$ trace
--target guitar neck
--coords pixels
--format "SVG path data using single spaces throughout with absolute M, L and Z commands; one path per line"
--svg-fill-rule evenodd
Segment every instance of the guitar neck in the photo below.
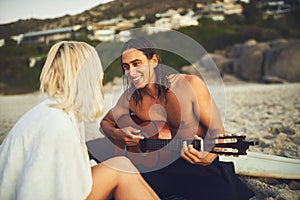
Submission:
M 162 139 L 148 138 L 141 140 L 139 144 L 139 148 L 142 152 L 159 150 L 163 148 L 163 150 L 174 151 L 181 151 L 182 147 L 183 141 L 186 141 L 188 145 L 192 144 L 195 149 L 208 151 L 214 153 L 228 155 L 246 155 L 246 151 L 250 145 L 255 145 L 258 143 L 254 141 L 245 141 L 245 136 L 222 136 L 222 137 L 207 139 L 205 141 L 201 140 L 194 140 L 172 139 Z M 217 140 L 222 139 L 219 141 Z
M 149 150 L 151 151 L 158 150 L 162 148 L 164 148 L 164 150 L 176 151 L 180 151 L 182 147 L 183 141 L 186 141 L 188 145 L 189 144 L 192 144 L 195 149 L 199 150 L 201 149 L 201 145 L 200 140 L 192 140 L 174 139 L 161 139 L 147 138 L 145 139 L 140 141 L 139 146 L 139 147 L 141 151 L 145 151 Z

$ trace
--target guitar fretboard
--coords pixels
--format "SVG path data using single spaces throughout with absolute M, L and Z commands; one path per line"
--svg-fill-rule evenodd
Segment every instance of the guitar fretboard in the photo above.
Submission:
M 139 145 L 142 152 L 149 150 L 158 150 L 162 148 L 166 149 L 164 150 L 180 151 L 182 147 L 183 142 L 186 141 L 188 145 L 189 144 L 192 144 L 195 149 L 200 150 L 201 148 L 201 144 L 200 140 L 194 140 L 172 139 L 174 140 L 168 139 L 155 139 L 150 138 L 142 140 L 141 140 Z

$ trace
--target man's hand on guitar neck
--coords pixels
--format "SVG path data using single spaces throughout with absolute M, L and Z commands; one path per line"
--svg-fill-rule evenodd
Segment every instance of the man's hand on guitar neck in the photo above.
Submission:
M 217 157 L 217 154 L 206 152 L 208 151 L 199 151 L 194 148 L 193 149 L 193 145 L 187 145 L 187 143 L 188 142 L 184 141 L 181 153 L 181 157 L 187 161 L 192 164 L 196 164 L 204 166 L 210 165 Z M 198 137 L 200 136 L 195 135 L 195 139 L 202 139 Z
M 120 139 L 124 141 L 125 142 L 127 146 L 134 146 L 138 145 L 139 141 L 145 138 L 141 135 L 141 130 L 134 128 L 130 126 L 127 127 L 123 127 L 125 128 L 120 129 L 122 133 L 121 136 L 119 134 Z

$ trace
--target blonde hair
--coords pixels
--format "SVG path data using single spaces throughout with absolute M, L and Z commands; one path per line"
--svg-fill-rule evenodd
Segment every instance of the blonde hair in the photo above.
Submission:
M 104 106 L 103 91 L 103 86 L 102 82 L 103 78 L 103 72 L 100 60 L 96 50 L 91 46 L 84 42 L 70 41 L 61 41 L 52 46 L 49 52 L 40 76 L 40 90 L 47 93 L 50 97 L 55 99 L 58 103 L 51 106 L 62 110 L 67 113 L 73 111 L 79 121 L 93 121 L 100 117 L 103 111 Z

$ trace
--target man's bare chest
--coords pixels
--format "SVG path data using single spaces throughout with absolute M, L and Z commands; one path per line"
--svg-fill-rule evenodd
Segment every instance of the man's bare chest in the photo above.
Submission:
M 177 105 L 172 102 L 164 103 L 166 102 L 144 102 L 142 103 L 144 104 L 135 106 L 136 105 L 132 105 L 130 109 L 137 117 L 143 121 L 162 121 L 166 123 L 167 123 L 170 128 L 178 128 L 182 122 L 182 120 L 184 120 L 181 115 L 182 113 L 180 106 Z

